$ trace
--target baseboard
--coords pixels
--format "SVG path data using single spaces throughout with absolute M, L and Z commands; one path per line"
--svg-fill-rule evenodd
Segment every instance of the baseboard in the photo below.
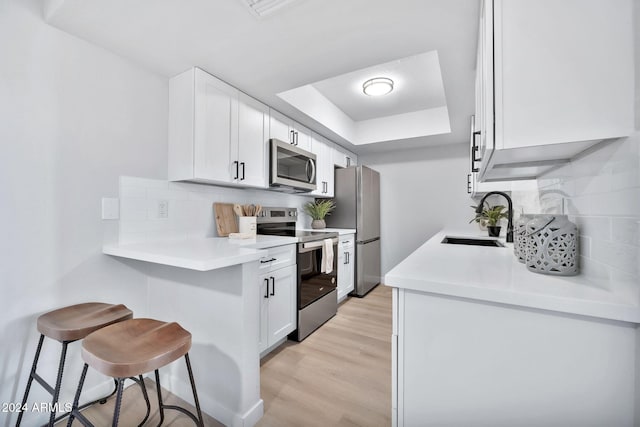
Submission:
M 241 423 L 237 426 L 248 427 L 252 427 L 257 424 L 257 423 L 262 417 L 264 413 L 264 403 L 262 399 L 258 399 L 260 400 L 249 410 L 240 418 Z
M 202 411 L 227 426 L 234 427 L 253 427 L 262 416 L 264 411 L 263 399 L 259 399 L 250 409 L 243 414 L 238 413 L 222 405 L 203 390 L 198 389 L 198 395 Z M 163 374 L 161 371 L 160 375 L 162 387 L 168 390 L 188 403 L 193 405 L 193 398 L 190 384 L 184 382 L 182 378 L 175 377 L 167 373 Z

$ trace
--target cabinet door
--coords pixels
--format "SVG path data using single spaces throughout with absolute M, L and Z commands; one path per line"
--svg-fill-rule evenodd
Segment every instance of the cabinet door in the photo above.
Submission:
M 495 0 L 494 6 L 496 119 L 495 125 L 496 149 L 508 149 L 624 136 L 633 131 L 633 6 L 630 0 L 559 1 L 555 0 Z
M 355 238 L 353 234 L 349 235 L 344 235 L 339 237 L 338 254 L 338 299 L 339 301 L 346 297 L 349 292 L 353 291 L 354 285 L 355 246 Z
M 329 198 L 334 197 L 335 172 L 335 168 L 333 158 L 333 144 L 327 143 L 325 146 L 325 152 L 324 159 L 325 159 L 323 167 L 325 168 L 324 172 L 325 192 L 324 196 Z
M 293 123 L 290 119 L 276 111 L 270 108 L 270 127 L 269 134 L 270 138 L 274 138 L 286 142 L 292 143 L 294 138 L 293 135 L 294 130 L 293 127 Z
M 194 163 L 195 167 L 194 174 L 196 179 L 200 179 L 223 182 L 232 182 L 235 177 L 235 157 L 232 151 L 232 142 L 237 136 L 237 128 L 232 125 L 237 119 L 237 91 L 210 75 L 199 69 L 195 69 L 195 74 Z
M 333 156 L 333 161 L 335 166 L 340 167 L 348 167 L 357 165 L 357 155 L 347 150 L 340 146 L 334 145 Z
M 259 352 L 261 353 L 268 348 L 268 316 L 269 314 L 268 309 L 269 305 L 268 292 L 270 284 L 269 278 L 269 274 L 264 274 L 259 276 L 259 282 L 260 290 L 259 295 L 260 301 L 259 305 L 260 309 L 259 323 L 260 321 L 259 330 Z
M 350 166 L 351 160 L 349 155 L 346 150 L 339 146 L 335 145 L 333 151 L 333 162 L 335 166 L 344 168 Z
M 348 246 L 347 251 L 347 280 L 345 286 L 345 290 L 347 294 L 354 290 L 355 282 L 355 245 L 352 240 L 352 244 Z
M 295 136 L 294 144 L 300 148 L 301 148 L 310 152 L 312 143 L 311 131 L 305 127 L 297 123 L 294 123 L 294 138 Z
M 480 35 L 477 72 L 480 73 L 478 77 L 479 91 L 479 97 L 478 104 L 479 108 L 476 112 L 476 131 L 480 132 L 478 136 L 479 154 L 482 159 L 482 163 L 481 167 L 486 166 L 493 152 L 495 143 L 494 138 L 494 73 L 493 42 L 493 0 L 484 0 L 481 6 L 480 23 L 479 27 Z
M 267 173 L 268 143 L 265 131 L 265 120 L 268 115 L 268 107 L 249 97 L 241 93 L 239 96 L 238 109 L 238 151 L 237 160 L 239 163 L 239 172 L 238 183 L 245 185 L 264 188 L 268 187 L 267 180 Z
M 343 246 L 341 241 L 338 246 L 337 263 L 337 273 L 338 277 L 337 284 L 337 298 L 340 302 L 347 294 L 346 289 L 348 286 L 348 273 L 347 256 L 347 252 Z
M 316 134 L 313 134 L 311 151 L 317 156 L 316 163 L 316 181 L 317 189 L 309 194 L 319 197 L 333 197 L 334 193 L 334 174 L 333 151 L 333 147 L 331 143 L 320 136 Z
M 269 273 L 268 306 L 268 346 L 271 346 L 281 339 L 285 337 L 296 328 L 296 293 L 297 273 L 296 266 L 290 266 Z

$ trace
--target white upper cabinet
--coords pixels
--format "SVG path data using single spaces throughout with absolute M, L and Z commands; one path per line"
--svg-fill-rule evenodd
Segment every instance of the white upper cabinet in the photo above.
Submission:
M 308 151 L 311 151 L 311 131 L 273 109 L 270 109 L 270 138 L 274 138 L 291 144 Z
M 239 170 L 238 177 L 239 182 L 247 186 L 260 187 L 268 187 L 268 160 L 269 156 L 268 147 L 268 134 L 267 130 L 268 126 L 269 108 L 265 105 L 240 92 L 238 106 L 238 151 L 237 158 Z
M 330 198 L 334 196 L 334 149 L 332 143 L 319 135 L 312 133 L 311 151 L 316 155 L 316 190 L 308 194 L 318 197 L 323 197 Z
M 336 167 L 344 167 L 355 166 L 357 163 L 357 156 L 353 153 L 347 150 L 340 146 L 336 145 L 335 144 L 333 152 L 333 161 Z
M 477 139 L 481 180 L 492 180 L 536 177 L 553 167 L 566 161 L 604 139 L 626 136 L 633 132 L 634 118 L 633 10 L 631 0 L 485 0 L 482 5 L 477 70 L 476 117 L 480 130 Z
M 183 180 L 210 183 L 267 187 L 267 150 L 265 124 L 268 108 L 216 78 L 196 67 L 175 77 L 170 80 L 169 103 L 169 179 L 175 181 Z

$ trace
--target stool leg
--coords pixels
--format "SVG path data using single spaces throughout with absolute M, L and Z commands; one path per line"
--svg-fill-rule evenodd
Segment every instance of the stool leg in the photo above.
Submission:
M 33 381 L 36 370 L 39 357 L 43 343 L 44 337 L 41 333 L 39 340 L 37 348 L 30 373 L 21 405 L 21 408 L 25 407 L 28 397 L 30 390 L 31 385 Z M 16 426 L 19 427 L 24 413 L 22 410 L 19 411 Z
M 158 368 L 155 371 L 155 375 L 156 387 L 158 399 L 158 403 L 160 415 L 160 421 L 158 425 L 158 427 L 159 427 L 163 424 L 164 418 L 164 404 L 162 398 L 160 381 Z
M 142 391 L 143 397 L 144 397 L 147 409 L 146 415 L 138 427 L 142 427 L 149 417 L 150 415 L 150 403 L 146 387 L 142 375 L 139 375 L 138 379 L 138 383 Z
M 83 368 L 77 389 L 75 394 L 71 413 L 70 413 L 68 418 L 67 427 L 71 427 L 72 424 L 75 418 L 76 412 L 79 411 L 79 400 L 80 396 L 86 376 L 88 368 L 88 364 L 85 363 Z
M 124 385 L 124 378 L 119 378 L 117 379 L 118 383 L 118 389 L 116 397 L 116 401 L 115 406 L 112 427 L 116 427 L 118 426 L 119 416 L 122 398 L 122 396 Z
M 204 427 L 203 419 L 200 406 L 193 375 L 190 361 L 188 353 L 185 354 L 185 359 L 193 394 L 199 422 L 200 427 Z
M 56 404 L 58 401 L 61 385 L 64 367 L 65 362 L 66 358 L 67 348 L 69 342 L 65 341 L 62 343 L 62 347 L 60 359 L 58 371 L 52 402 L 51 415 L 50 413 L 49 427 L 53 427 L 56 414 Z

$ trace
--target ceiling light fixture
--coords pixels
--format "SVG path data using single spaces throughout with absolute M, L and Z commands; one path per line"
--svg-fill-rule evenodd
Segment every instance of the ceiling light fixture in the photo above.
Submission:
M 383 77 L 377 77 L 368 80 L 363 83 L 363 91 L 366 95 L 373 96 L 378 96 L 385 95 L 389 93 L 393 90 L 394 84 L 393 80 L 389 78 Z

